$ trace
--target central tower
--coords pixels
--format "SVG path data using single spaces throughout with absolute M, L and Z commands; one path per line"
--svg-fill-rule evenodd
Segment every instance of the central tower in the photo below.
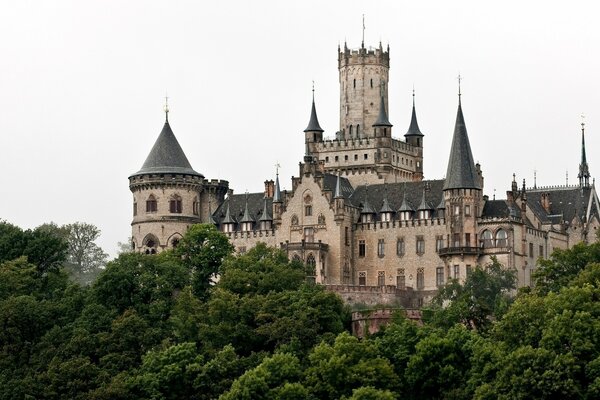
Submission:
M 384 106 L 388 110 L 389 51 L 389 46 L 385 52 L 380 42 L 379 48 L 367 49 L 363 45 L 357 50 L 350 50 L 345 43 L 343 51 L 338 47 L 338 64 L 340 88 L 340 118 L 339 139 L 346 139 L 368 137 L 374 137 L 373 127 L 380 110 L 380 99 L 383 98 Z

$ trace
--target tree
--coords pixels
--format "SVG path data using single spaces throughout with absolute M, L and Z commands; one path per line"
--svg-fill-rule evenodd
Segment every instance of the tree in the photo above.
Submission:
M 68 262 L 67 267 L 77 281 L 84 284 L 89 284 L 95 278 L 99 271 L 105 267 L 109 255 L 103 251 L 95 242 L 99 237 L 101 232 L 95 225 L 81 222 L 76 222 L 63 227 L 68 233 Z
M 192 287 L 195 295 L 201 299 L 206 299 L 208 296 L 208 290 L 214 282 L 216 277 L 221 273 L 221 266 L 225 258 L 233 252 L 233 247 L 226 236 L 219 232 L 214 225 L 208 224 L 198 224 L 190 227 L 190 228 L 179 242 L 176 248 L 170 251 L 165 252 L 162 257 L 174 259 L 188 269 L 192 274 Z

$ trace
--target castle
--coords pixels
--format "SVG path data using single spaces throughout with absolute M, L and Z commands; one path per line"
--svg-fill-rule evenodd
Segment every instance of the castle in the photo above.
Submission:
M 170 127 L 167 107 L 165 124 L 141 169 L 128 178 L 133 197 L 132 248 L 150 254 L 175 246 L 190 225 L 201 222 L 214 224 L 229 237 L 237 252 L 242 253 L 261 242 L 280 248 L 292 259 L 300 260 L 307 265 L 310 279 L 318 283 L 356 291 L 411 292 L 413 304 L 420 305 L 450 278 L 464 279 L 472 267 L 488 263 L 493 255 L 506 267 L 517 271 L 519 286 L 532 285 L 531 277 L 539 257 L 547 257 L 555 249 L 593 240 L 600 221 L 600 203 L 589 173 L 585 150 L 585 125 L 581 130 L 581 160 L 577 185 L 541 188 L 518 185 L 513 174 L 512 186 L 502 201 L 483 196 L 484 179 L 480 165 L 474 163 L 459 93 L 457 115 L 445 179 L 423 180 L 423 158 L 424 136 L 418 125 L 414 97 L 410 125 L 402 140 L 394 136 L 388 114 L 389 47 L 384 50 L 380 44 L 377 49 L 338 47 L 338 63 L 340 87 L 340 128 L 333 140 L 325 140 L 318 120 L 314 96 L 308 125 L 305 130 L 305 155 L 289 192 L 281 190 L 278 176 L 265 182 L 264 191 L 259 193 L 233 194 L 226 180 L 209 180 L 192 168 Z

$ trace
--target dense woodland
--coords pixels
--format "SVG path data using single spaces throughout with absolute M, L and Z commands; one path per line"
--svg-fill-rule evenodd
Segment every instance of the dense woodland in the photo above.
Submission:
M 175 249 L 158 255 L 122 254 L 92 277 L 84 275 L 107 256 L 93 247 L 77 265 L 72 226 L 63 228 L 51 224 L 27 231 L 5 222 L 0 224 L 0 399 L 467 399 L 600 398 L 600 243 L 576 245 L 572 250 L 555 252 L 550 259 L 540 261 L 535 289 L 514 291 L 515 277 L 496 263 L 473 270 L 463 285 L 450 281 L 424 315 L 424 324 L 418 325 L 403 318 L 398 311 L 395 321 L 380 333 L 359 341 L 349 333 L 350 311 L 335 294 L 305 282 L 304 265 L 289 261 L 281 251 L 260 245 L 243 255 L 233 255 L 230 242 L 210 225 L 193 226 Z

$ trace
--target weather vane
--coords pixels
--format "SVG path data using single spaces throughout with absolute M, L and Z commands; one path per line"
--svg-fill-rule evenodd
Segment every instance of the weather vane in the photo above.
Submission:
M 164 112 L 165 112 L 167 121 L 168 121 L 168 115 L 169 111 L 168 102 L 168 94 L 166 91 L 165 95 L 165 99 Z
M 280 165 L 277 161 L 275 165 L 276 169 L 276 175 L 278 175 L 278 171 L 281 166 Z
M 463 79 L 463 78 L 460 74 L 460 72 L 457 78 L 458 82 L 458 95 L 461 96 L 461 82 Z

